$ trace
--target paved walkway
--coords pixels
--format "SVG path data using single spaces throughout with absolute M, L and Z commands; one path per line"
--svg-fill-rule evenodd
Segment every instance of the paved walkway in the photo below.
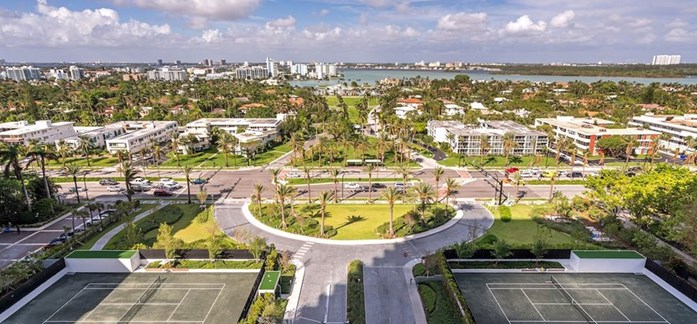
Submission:
M 112 238 L 125 228 L 126 224 L 124 223 L 114 228 L 100 237 L 96 243 L 92 246 L 91 250 L 102 250 L 106 245 L 109 241 Z M 164 201 L 157 204 L 159 205 L 155 207 L 137 215 L 134 218 L 134 223 L 145 217 L 150 215 L 171 202 Z
M 493 224 L 493 217 L 485 208 L 477 204 L 458 203 L 458 207 L 463 210 L 463 216 L 449 227 L 434 235 L 426 235 L 406 241 L 373 244 L 368 246 L 352 245 L 329 245 L 316 240 L 302 239 L 257 227 L 245 216 L 243 202 L 222 201 L 216 206 L 215 213 L 216 221 L 225 233 L 234 237 L 242 232 L 263 237 L 280 249 L 294 252 L 294 260 L 304 263 L 306 281 L 302 282 L 294 323 L 345 323 L 346 318 L 347 267 L 350 260 L 359 259 L 365 263 L 364 274 L 366 305 L 366 318 L 368 323 L 393 323 L 408 324 L 425 323 L 425 318 L 418 294 L 411 279 L 411 271 L 405 271 L 407 263 L 433 253 L 442 247 L 470 239 L 480 235 Z

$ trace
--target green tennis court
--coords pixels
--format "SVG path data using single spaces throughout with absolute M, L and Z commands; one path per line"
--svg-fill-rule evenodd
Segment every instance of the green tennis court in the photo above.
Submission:
M 7 323 L 212 323 L 236 322 L 252 289 L 258 273 L 141 273 L 125 274 L 81 273 L 65 276 L 8 319 Z
M 645 323 L 649 324 L 670 323 L 697 323 L 697 314 L 692 310 L 645 276 L 632 274 L 548 273 L 516 273 L 494 274 L 469 273 L 465 274 L 454 274 L 477 323 L 515 323 L 519 324 L 546 323 Z

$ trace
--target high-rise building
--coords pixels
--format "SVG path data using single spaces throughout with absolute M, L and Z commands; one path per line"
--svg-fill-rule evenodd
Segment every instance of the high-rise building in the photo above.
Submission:
M 158 59 L 157 61 L 157 65 L 160 66 L 164 65 L 163 64 L 163 60 L 162 59 Z
M 267 57 L 266 60 L 266 67 L 268 71 L 270 77 L 274 78 L 277 76 L 278 72 L 278 63 L 274 61 Z
M 327 77 L 333 77 L 337 75 L 337 68 L 336 64 L 327 64 L 319 62 L 321 63 L 315 63 L 315 74 L 318 79 L 323 79 Z
M 251 67 L 247 66 L 243 66 L 236 69 L 235 74 L 236 78 L 244 80 L 259 79 L 265 79 L 269 77 L 269 72 L 267 68 L 260 66 L 253 66 Z
M 69 80 L 69 74 L 64 71 L 60 69 L 51 69 L 49 72 L 49 76 L 50 78 L 54 78 L 57 80 Z
M 7 78 L 18 82 L 23 81 L 37 80 L 40 79 L 40 69 L 29 66 L 23 66 L 21 67 L 14 67 L 6 69 L 6 76 Z
M 176 67 L 164 67 L 159 70 L 148 71 L 147 75 L 149 80 L 177 81 L 182 81 L 188 78 L 186 71 Z
M 226 65 L 226 60 L 225 59 L 221 59 L 220 61 L 220 65 L 222 66 Z
M 306 76 L 308 73 L 308 65 L 306 64 L 293 64 L 291 67 L 291 74 L 295 74 L 303 76 Z
M 655 55 L 652 61 L 652 65 L 671 65 L 680 64 L 681 59 L 681 55 Z
M 177 65 L 181 65 L 181 61 L 180 60 L 176 60 L 175 63 Z
M 84 76 L 84 71 L 80 68 L 76 66 L 70 66 L 69 69 L 70 79 L 73 81 L 81 80 Z

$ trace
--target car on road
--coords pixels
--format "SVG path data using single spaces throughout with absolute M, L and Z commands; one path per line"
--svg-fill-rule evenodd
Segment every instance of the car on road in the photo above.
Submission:
M 58 239 L 54 239 L 52 240 L 43 247 L 46 249 L 56 246 L 61 245 L 64 241 Z
M 201 178 L 197 178 L 190 181 L 192 182 L 190 183 L 198 185 L 204 184 L 208 181 L 205 179 Z
M 170 191 L 182 188 L 183 187 L 181 184 L 174 182 L 176 183 L 164 184 L 161 187 L 161 189 L 171 190 Z
M 362 190 L 363 188 L 362 186 L 356 183 L 348 183 L 343 186 L 347 189 L 357 191 Z
M 399 191 L 400 192 L 405 192 L 405 191 L 409 186 L 408 182 L 407 184 L 400 182 L 396 182 L 394 185 L 395 189 Z
M 519 190 L 516 195 L 517 198 L 520 199 L 526 196 L 527 192 L 528 191 L 523 190 Z
M 111 186 L 116 185 L 119 183 L 111 179 L 101 179 L 99 182 L 100 185 L 105 186 Z
M 145 185 L 150 184 L 150 181 L 146 179 L 139 177 L 134 179 L 130 182 L 133 185 Z
M 162 189 L 158 189 L 153 192 L 154 197 L 155 196 L 162 197 L 172 196 L 173 194 L 169 191 Z
M 164 184 L 176 184 L 177 182 L 170 178 L 160 178 L 159 183 Z
M 87 191 L 87 189 L 82 187 L 73 187 L 69 188 L 69 190 L 70 193 L 83 192 Z
M 520 176 L 523 178 L 533 178 L 538 177 L 538 174 L 533 173 L 528 170 L 525 170 L 520 172 Z
M 151 186 L 144 184 L 142 185 L 132 185 L 131 188 L 134 192 L 145 192 L 151 190 Z
M 303 178 L 303 175 L 299 173 L 295 172 L 292 172 L 288 173 L 287 177 L 290 178 Z
M 371 187 L 373 188 L 371 189 L 382 189 L 386 188 L 386 185 L 381 183 L 372 183 Z
M 110 192 L 118 192 L 125 191 L 125 188 L 122 187 L 118 185 L 113 185 L 115 186 L 111 186 L 107 187 L 107 191 Z
M 584 178 L 584 174 L 582 172 L 578 171 L 574 171 L 567 174 L 567 177 L 574 179 L 580 179 Z

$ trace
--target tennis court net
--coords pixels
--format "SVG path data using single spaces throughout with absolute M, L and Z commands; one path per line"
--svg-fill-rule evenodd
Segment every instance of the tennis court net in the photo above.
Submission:
M 577 302 L 557 280 L 551 275 L 551 282 L 564 297 L 569 301 L 572 306 L 576 308 L 579 313 L 583 316 L 587 323 L 596 323 L 590 316 Z
M 160 276 L 158 276 L 150 285 L 147 289 L 138 299 L 124 315 L 118 322 L 127 322 L 133 319 L 138 312 L 157 291 L 161 286 L 165 279 Z

